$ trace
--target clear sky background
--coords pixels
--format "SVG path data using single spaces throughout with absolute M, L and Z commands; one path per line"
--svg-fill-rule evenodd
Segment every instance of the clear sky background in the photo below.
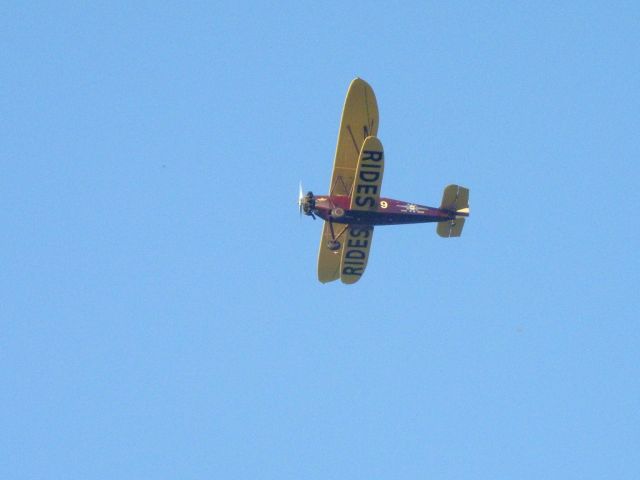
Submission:
M 594 479 L 637 479 L 640 471 L 639 227 L 640 7 L 639 2 L 222 2 L 98 2 L 7 2 L 0 9 L 0 421 L 0 478 L 7 479 Z M 437 207 L 445 184 L 456 183 L 470 188 L 471 216 L 460 239 L 445 240 L 429 224 L 377 229 L 367 272 L 357 285 L 321 284 L 315 278 L 321 222 L 297 216 L 298 180 L 316 193 L 327 193 L 344 95 L 355 75 L 366 79 L 377 93 L 386 161 L 383 195 Z

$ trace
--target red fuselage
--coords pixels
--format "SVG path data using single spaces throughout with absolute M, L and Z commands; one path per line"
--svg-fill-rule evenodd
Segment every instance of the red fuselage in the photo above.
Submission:
M 356 210 L 350 210 L 351 197 L 345 196 L 330 196 L 314 195 L 315 205 L 314 212 L 324 220 L 336 223 L 364 225 L 384 225 L 438 222 L 452 220 L 459 216 L 469 216 L 465 213 L 458 213 L 454 211 L 415 204 L 387 198 L 380 198 L 376 208 L 368 211 Z

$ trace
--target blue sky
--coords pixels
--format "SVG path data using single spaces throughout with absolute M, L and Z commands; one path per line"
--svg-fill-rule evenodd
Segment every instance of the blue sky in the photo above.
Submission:
M 640 112 L 639 9 L 638 2 L 402 2 L 177 2 L 79 3 L 11 2 L 1 7 L 0 240 L 0 477 L 10 479 L 394 478 L 511 479 L 633 479 L 640 470 L 640 327 L 638 323 L 638 116 Z M 470 188 L 471 216 L 460 239 L 439 239 L 433 225 L 378 228 L 366 274 L 356 286 L 317 283 L 315 269 L 321 222 L 297 217 L 297 181 L 317 193 L 327 192 L 345 89 L 357 74 L 376 90 L 386 162 L 383 195 L 437 207 L 445 184 L 457 183 Z

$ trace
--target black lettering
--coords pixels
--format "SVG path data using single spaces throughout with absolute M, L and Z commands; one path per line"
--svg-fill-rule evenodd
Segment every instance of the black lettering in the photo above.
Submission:
M 346 258 L 353 260 L 353 259 L 362 260 L 366 257 L 366 252 L 358 250 L 350 250 L 346 252 L 345 257 Z
M 377 185 L 368 185 L 358 184 L 357 189 L 357 193 L 374 194 L 376 194 L 378 189 Z
M 361 276 L 363 272 L 363 268 L 345 267 L 344 267 L 342 271 L 342 274 L 347 275 L 352 275 Z
M 359 177 L 361 181 L 368 182 L 377 182 L 380 177 L 380 173 L 375 171 L 360 171 Z
M 354 239 L 350 238 L 348 241 L 348 246 L 351 247 L 359 247 L 366 248 L 368 245 L 368 241 L 366 240 Z
M 363 151 L 362 161 L 363 160 L 364 161 L 369 160 L 377 162 L 383 160 L 383 152 L 373 151 Z
M 345 261 L 344 264 L 351 265 L 364 265 L 364 262 L 362 261 Z
M 356 202 L 355 202 L 357 206 L 362 207 L 368 206 L 372 208 L 375 206 L 375 201 L 373 197 L 363 197 L 360 196 L 356 197 Z
M 370 235 L 370 229 L 366 227 L 362 228 L 354 227 L 350 229 L 349 234 L 350 236 L 355 237 L 359 237 L 363 234 L 364 234 L 364 238 L 368 238 Z

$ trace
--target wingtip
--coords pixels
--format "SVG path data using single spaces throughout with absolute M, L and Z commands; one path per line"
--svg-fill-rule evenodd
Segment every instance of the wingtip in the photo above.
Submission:
M 360 88 L 371 89 L 371 87 L 367 81 L 360 77 L 355 77 L 350 84 L 349 88 Z

